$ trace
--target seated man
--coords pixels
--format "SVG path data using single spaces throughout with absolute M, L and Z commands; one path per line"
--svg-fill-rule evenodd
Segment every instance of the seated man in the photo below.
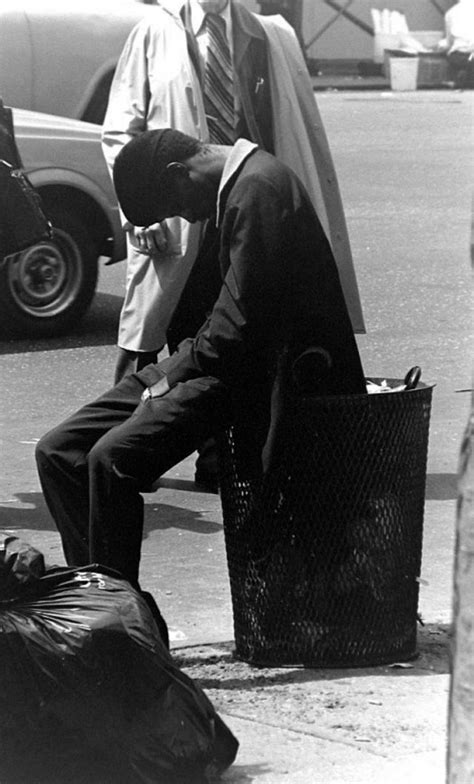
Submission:
M 233 423 L 249 455 L 250 470 L 263 474 L 278 460 L 278 425 L 286 395 L 295 390 L 291 367 L 296 359 L 313 346 L 325 359 L 325 373 L 313 382 L 313 393 L 337 394 L 366 392 L 364 376 L 331 249 L 303 185 L 291 170 L 248 140 L 240 139 L 233 146 L 207 145 L 175 130 L 148 130 L 128 143 L 117 157 L 114 172 L 115 185 L 123 212 L 134 225 L 148 225 L 178 214 L 191 222 L 214 218 L 218 228 L 217 255 L 223 284 L 210 316 L 193 339 L 184 340 L 170 358 L 131 375 L 42 438 L 37 447 L 37 463 L 46 502 L 60 532 L 68 565 L 97 562 L 118 570 L 137 585 L 143 522 L 143 500 L 140 494 L 171 467 L 193 452 L 203 441 Z

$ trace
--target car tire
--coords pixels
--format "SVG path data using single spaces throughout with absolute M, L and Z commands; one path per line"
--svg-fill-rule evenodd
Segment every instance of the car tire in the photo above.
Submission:
M 0 267 L 0 321 L 4 332 L 15 335 L 47 337 L 64 333 L 83 316 L 90 304 L 96 288 L 98 271 L 98 251 L 94 241 L 81 219 L 66 209 L 56 206 L 47 208 L 48 216 L 53 226 L 52 239 L 37 244 L 19 253 L 4 259 Z

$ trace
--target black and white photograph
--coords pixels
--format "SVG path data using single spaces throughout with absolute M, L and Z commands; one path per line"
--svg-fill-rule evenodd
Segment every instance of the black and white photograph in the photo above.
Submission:
M 472 268 L 474 260 L 474 0 L 0 0 L 0 784 L 474 784 L 474 438 Z

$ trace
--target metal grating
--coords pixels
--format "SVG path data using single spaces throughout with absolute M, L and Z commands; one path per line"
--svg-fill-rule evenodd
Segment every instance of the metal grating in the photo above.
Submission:
M 309 666 L 366 666 L 406 660 L 416 655 L 416 630 L 428 439 L 432 387 L 421 384 L 413 391 L 367 395 L 289 398 L 282 427 L 278 461 L 265 477 L 248 477 L 248 463 L 239 458 L 241 451 L 231 428 L 220 443 L 221 491 L 226 547 L 233 606 L 236 656 L 251 663 L 271 665 L 298 664 Z M 388 384 L 396 386 L 404 382 L 393 378 Z

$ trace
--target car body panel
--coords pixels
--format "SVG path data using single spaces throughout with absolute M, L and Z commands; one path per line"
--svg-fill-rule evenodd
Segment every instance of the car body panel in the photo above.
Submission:
M 0 11 L 0 95 L 6 105 L 81 119 L 99 83 L 104 76 L 113 72 L 125 42 L 133 26 L 143 18 L 157 12 L 153 7 L 131 0 L 119 2 L 115 0 L 83 0 L 71 6 L 45 0 L 2 0 Z

